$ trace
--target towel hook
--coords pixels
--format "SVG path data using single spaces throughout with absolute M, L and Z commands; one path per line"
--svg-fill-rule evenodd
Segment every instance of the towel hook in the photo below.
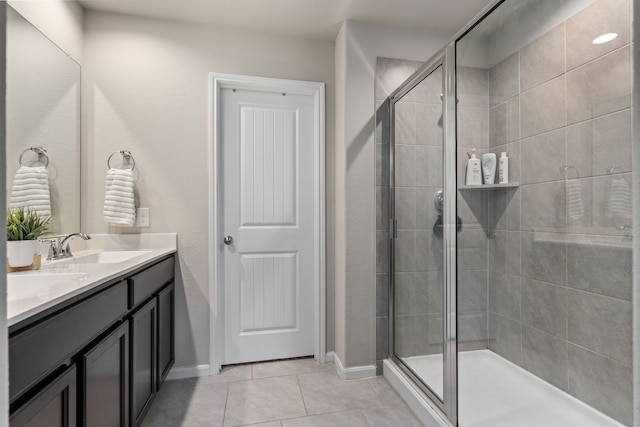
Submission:
M 130 170 L 133 171 L 135 167 L 136 163 L 134 158 L 129 150 L 119 150 L 121 151 L 116 151 L 110 154 L 110 155 L 107 160 L 107 165 L 110 170 L 111 168 L 110 161 L 115 154 L 121 154 L 126 162 L 132 165 Z
M 576 172 L 576 179 L 580 177 L 578 169 L 574 166 L 570 165 L 562 165 L 561 168 L 562 172 L 564 176 L 564 179 L 568 179 L 568 170 L 570 169 L 574 169 Z
M 614 174 L 617 169 L 621 169 L 621 167 L 619 166 L 611 166 L 606 169 L 608 174 Z
M 49 158 L 47 154 L 47 151 L 45 147 L 30 147 L 22 151 L 22 152 L 19 157 L 19 162 L 20 166 L 26 166 L 22 163 L 23 155 L 28 151 L 33 151 L 38 154 L 38 159 L 40 160 L 43 155 L 45 159 L 45 165 L 43 166 L 47 167 L 49 163 Z

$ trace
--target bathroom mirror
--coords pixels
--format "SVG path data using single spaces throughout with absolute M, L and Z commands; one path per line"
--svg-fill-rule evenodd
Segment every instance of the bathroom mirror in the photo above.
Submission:
M 6 112 L 7 121 L 6 158 L 7 181 L 6 186 L 7 206 L 10 206 L 14 178 L 20 165 L 19 160 L 22 154 L 22 164 L 26 166 L 44 166 L 48 162 L 47 169 L 50 194 L 52 221 L 51 231 L 56 234 L 80 231 L 80 65 L 16 11 L 7 6 L 7 81 Z M 38 154 L 38 150 L 30 150 L 29 147 L 44 147 L 46 155 Z

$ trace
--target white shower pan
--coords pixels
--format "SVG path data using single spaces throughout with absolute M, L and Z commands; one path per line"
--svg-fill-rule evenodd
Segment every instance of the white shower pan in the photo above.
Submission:
M 598 427 L 623 426 L 616 421 L 489 350 L 479 350 L 458 353 L 458 419 L 460 427 Z M 433 355 L 405 358 L 405 363 L 435 391 L 441 396 L 443 388 L 442 355 Z M 390 377 L 390 382 L 395 386 L 400 383 L 409 384 L 405 381 L 393 381 Z M 394 373 L 390 369 L 385 371 L 385 375 Z M 426 425 L 437 425 L 432 422 L 425 421 Z M 401 395 L 407 395 L 398 390 Z

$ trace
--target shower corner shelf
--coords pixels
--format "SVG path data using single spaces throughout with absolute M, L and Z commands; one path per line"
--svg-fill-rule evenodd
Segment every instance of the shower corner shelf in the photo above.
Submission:
M 472 185 L 464 185 L 458 186 L 458 190 L 483 190 L 502 189 L 515 188 L 519 187 L 519 182 L 513 182 L 506 184 L 494 184 Z

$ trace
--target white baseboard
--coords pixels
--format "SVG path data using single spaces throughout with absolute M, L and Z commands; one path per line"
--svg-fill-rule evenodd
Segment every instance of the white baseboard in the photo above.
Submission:
M 328 352 L 327 352 L 325 356 L 325 363 L 334 363 L 334 352 L 332 351 Z
M 173 367 L 168 374 L 166 380 L 174 380 L 188 378 L 206 376 L 210 375 L 210 369 L 209 365 L 199 365 L 195 366 L 189 366 Z
M 333 357 L 334 363 L 336 367 L 338 373 L 341 378 L 346 380 L 363 378 L 376 377 L 376 366 L 374 365 L 345 368 L 340 360 L 338 355 L 334 353 Z
M 452 425 L 445 421 L 445 416 L 437 409 L 431 405 L 425 396 L 420 392 L 416 388 L 405 376 L 401 371 L 397 368 L 388 359 L 383 361 L 383 368 L 384 376 L 393 388 L 412 411 L 424 427 L 449 427 Z

